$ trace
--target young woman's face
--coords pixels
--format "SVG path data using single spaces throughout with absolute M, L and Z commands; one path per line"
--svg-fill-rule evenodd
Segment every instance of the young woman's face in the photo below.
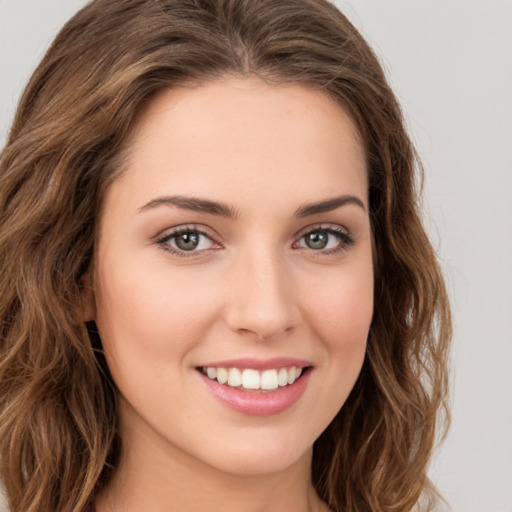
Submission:
M 135 461 L 150 457 L 163 461 L 182 460 L 240 474 L 260 474 L 282 470 L 310 459 L 312 444 L 342 407 L 361 370 L 373 306 L 372 244 L 368 210 L 368 187 L 364 153 L 352 121 L 329 96 L 300 85 L 269 86 L 256 79 L 225 79 L 198 87 L 171 90 L 159 95 L 142 115 L 129 142 L 126 172 L 110 186 L 105 198 L 92 274 L 95 299 L 92 312 L 100 333 L 110 371 L 119 391 L 120 425 L 125 453 Z

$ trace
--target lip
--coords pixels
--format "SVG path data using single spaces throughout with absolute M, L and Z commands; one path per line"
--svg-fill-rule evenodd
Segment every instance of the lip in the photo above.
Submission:
M 278 357 L 276 358 L 267 359 L 247 358 L 243 358 L 210 362 L 203 364 L 197 366 L 200 367 L 214 367 L 235 368 L 244 369 L 248 368 L 260 371 L 271 369 L 277 369 L 285 367 L 290 367 L 294 366 L 300 368 L 305 368 L 313 365 L 308 361 L 300 359 L 288 357 Z
M 305 369 L 300 378 L 290 385 L 275 390 L 262 392 L 246 391 L 223 384 L 209 378 L 198 370 L 197 373 L 214 397 L 229 408 L 239 413 L 252 416 L 270 416 L 279 414 L 290 408 L 301 398 L 307 387 L 312 368 L 307 362 L 288 358 L 279 358 L 271 360 L 261 360 L 257 361 L 246 359 L 241 359 L 211 363 L 205 366 L 214 367 L 249 368 L 260 370 L 294 366 Z

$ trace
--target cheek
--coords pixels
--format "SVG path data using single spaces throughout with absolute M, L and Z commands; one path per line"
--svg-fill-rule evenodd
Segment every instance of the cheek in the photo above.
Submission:
M 157 362 L 163 362 L 171 357 L 173 361 L 179 362 L 193 346 L 201 342 L 201 335 L 215 320 L 215 304 L 217 304 L 214 288 L 208 285 L 203 276 L 197 275 L 193 277 L 190 273 L 178 272 L 171 275 L 163 269 L 149 265 L 104 266 L 98 280 L 102 285 L 97 291 L 97 323 L 110 366 L 124 367 L 142 360 Z
M 341 268 L 331 274 L 329 279 L 317 279 L 315 287 L 311 281 L 308 287 L 307 301 L 304 301 L 304 311 L 314 339 L 319 340 L 318 353 L 318 386 L 315 390 L 315 405 L 318 419 L 307 419 L 317 438 L 343 407 L 355 384 L 360 373 L 365 357 L 368 334 L 373 312 L 373 273 L 371 264 Z
M 311 325 L 317 330 L 317 334 L 323 339 L 329 350 L 358 350 L 361 346 L 365 347 L 367 335 L 373 314 L 373 273 L 370 265 L 359 270 L 340 272 L 340 276 L 333 276 L 328 280 L 324 280 L 322 287 L 311 288 L 305 308 L 305 314 L 309 316 Z
M 314 330 L 313 336 L 322 342 L 321 367 L 325 369 L 323 373 L 322 391 L 319 395 L 318 407 L 322 410 L 328 424 L 346 401 L 360 373 L 365 357 L 368 334 L 373 314 L 373 272 L 370 257 L 367 263 L 340 269 L 339 274 L 331 275 L 331 279 L 322 280 L 324 286 L 312 288 L 313 292 L 309 294 L 305 308 L 308 312 L 310 325 Z

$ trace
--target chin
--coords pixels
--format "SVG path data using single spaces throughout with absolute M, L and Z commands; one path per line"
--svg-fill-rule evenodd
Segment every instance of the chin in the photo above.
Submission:
M 295 466 L 302 465 L 307 461 L 307 467 L 310 467 L 312 455 L 312 447 L 307 448 L 306 451 L 300 453 L 293 451 L 284 451 L 281 449 L 272 451 L 267 449 L 258 450 L 254 449 L 229 455 L 216 464 L 217 469 L 230 474 L 247 477 L 258 477 L 283 472 Z
M 233 435 L 227 435 L 224 439 L 212 440 L 203 440 L 204 451 L 202 455 L 196 453 L 204 462 L 226 473 L 250 477 L 276 473 L 286 470 L 296 465 L 303 465 L 306 461 L 306 467 L 310 467 L 312 455 L 312 448 L 316 435 L 305 436 L 301 428 L 275 429 L 262 424 L 260 428 L 252 426 Z

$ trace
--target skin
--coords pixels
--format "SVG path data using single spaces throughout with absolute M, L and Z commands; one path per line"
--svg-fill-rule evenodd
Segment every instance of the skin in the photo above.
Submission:
M 119 418 L 123 446 L 121 463 L 110 485 L 97 499 L 97 510 L 194 511 L 301 511 L 326 510 L 309 481 L 313 443 L 342 407 L 362 367 L 373 308 L 372 242 L 368 210 L 368 189 L 365 155 L 353 123 L 340 106 L 325 94 L 300 85 L 268 85 L 256 78 L 226 78 L 197 87 L 167 90 L 154 99 L 139 119 L 128 143 L 126 172 L 109 187 L 103 207 L 83 319 L 96 320 L 111 373 L 119 389 Z M 196 367 L 208 362 L 245 357 L 264 359 L 283 356 L 306 359 L 312 366 L 304 395 L 283 413 L 262 417 L 243 414 L 227 407 L 209 391 Z M 180 195 L 222 202 L 237 216 L 232 218 L 166 204 L 155 205 L 155 199 Z M 177 238 L 161 242 L 174 228 L 186 226 L 207 232 L 195 249 L 179 256 L 164 249 L 176 246 Z M 357 199 L 330 210 L 298 218 L 295 213 L 303 205 L 347 195 Z M 327 248 L 314 247 L 305 233 L 331 227 L 351 236 L 352 244 L 333 234 L 326 236 Z

